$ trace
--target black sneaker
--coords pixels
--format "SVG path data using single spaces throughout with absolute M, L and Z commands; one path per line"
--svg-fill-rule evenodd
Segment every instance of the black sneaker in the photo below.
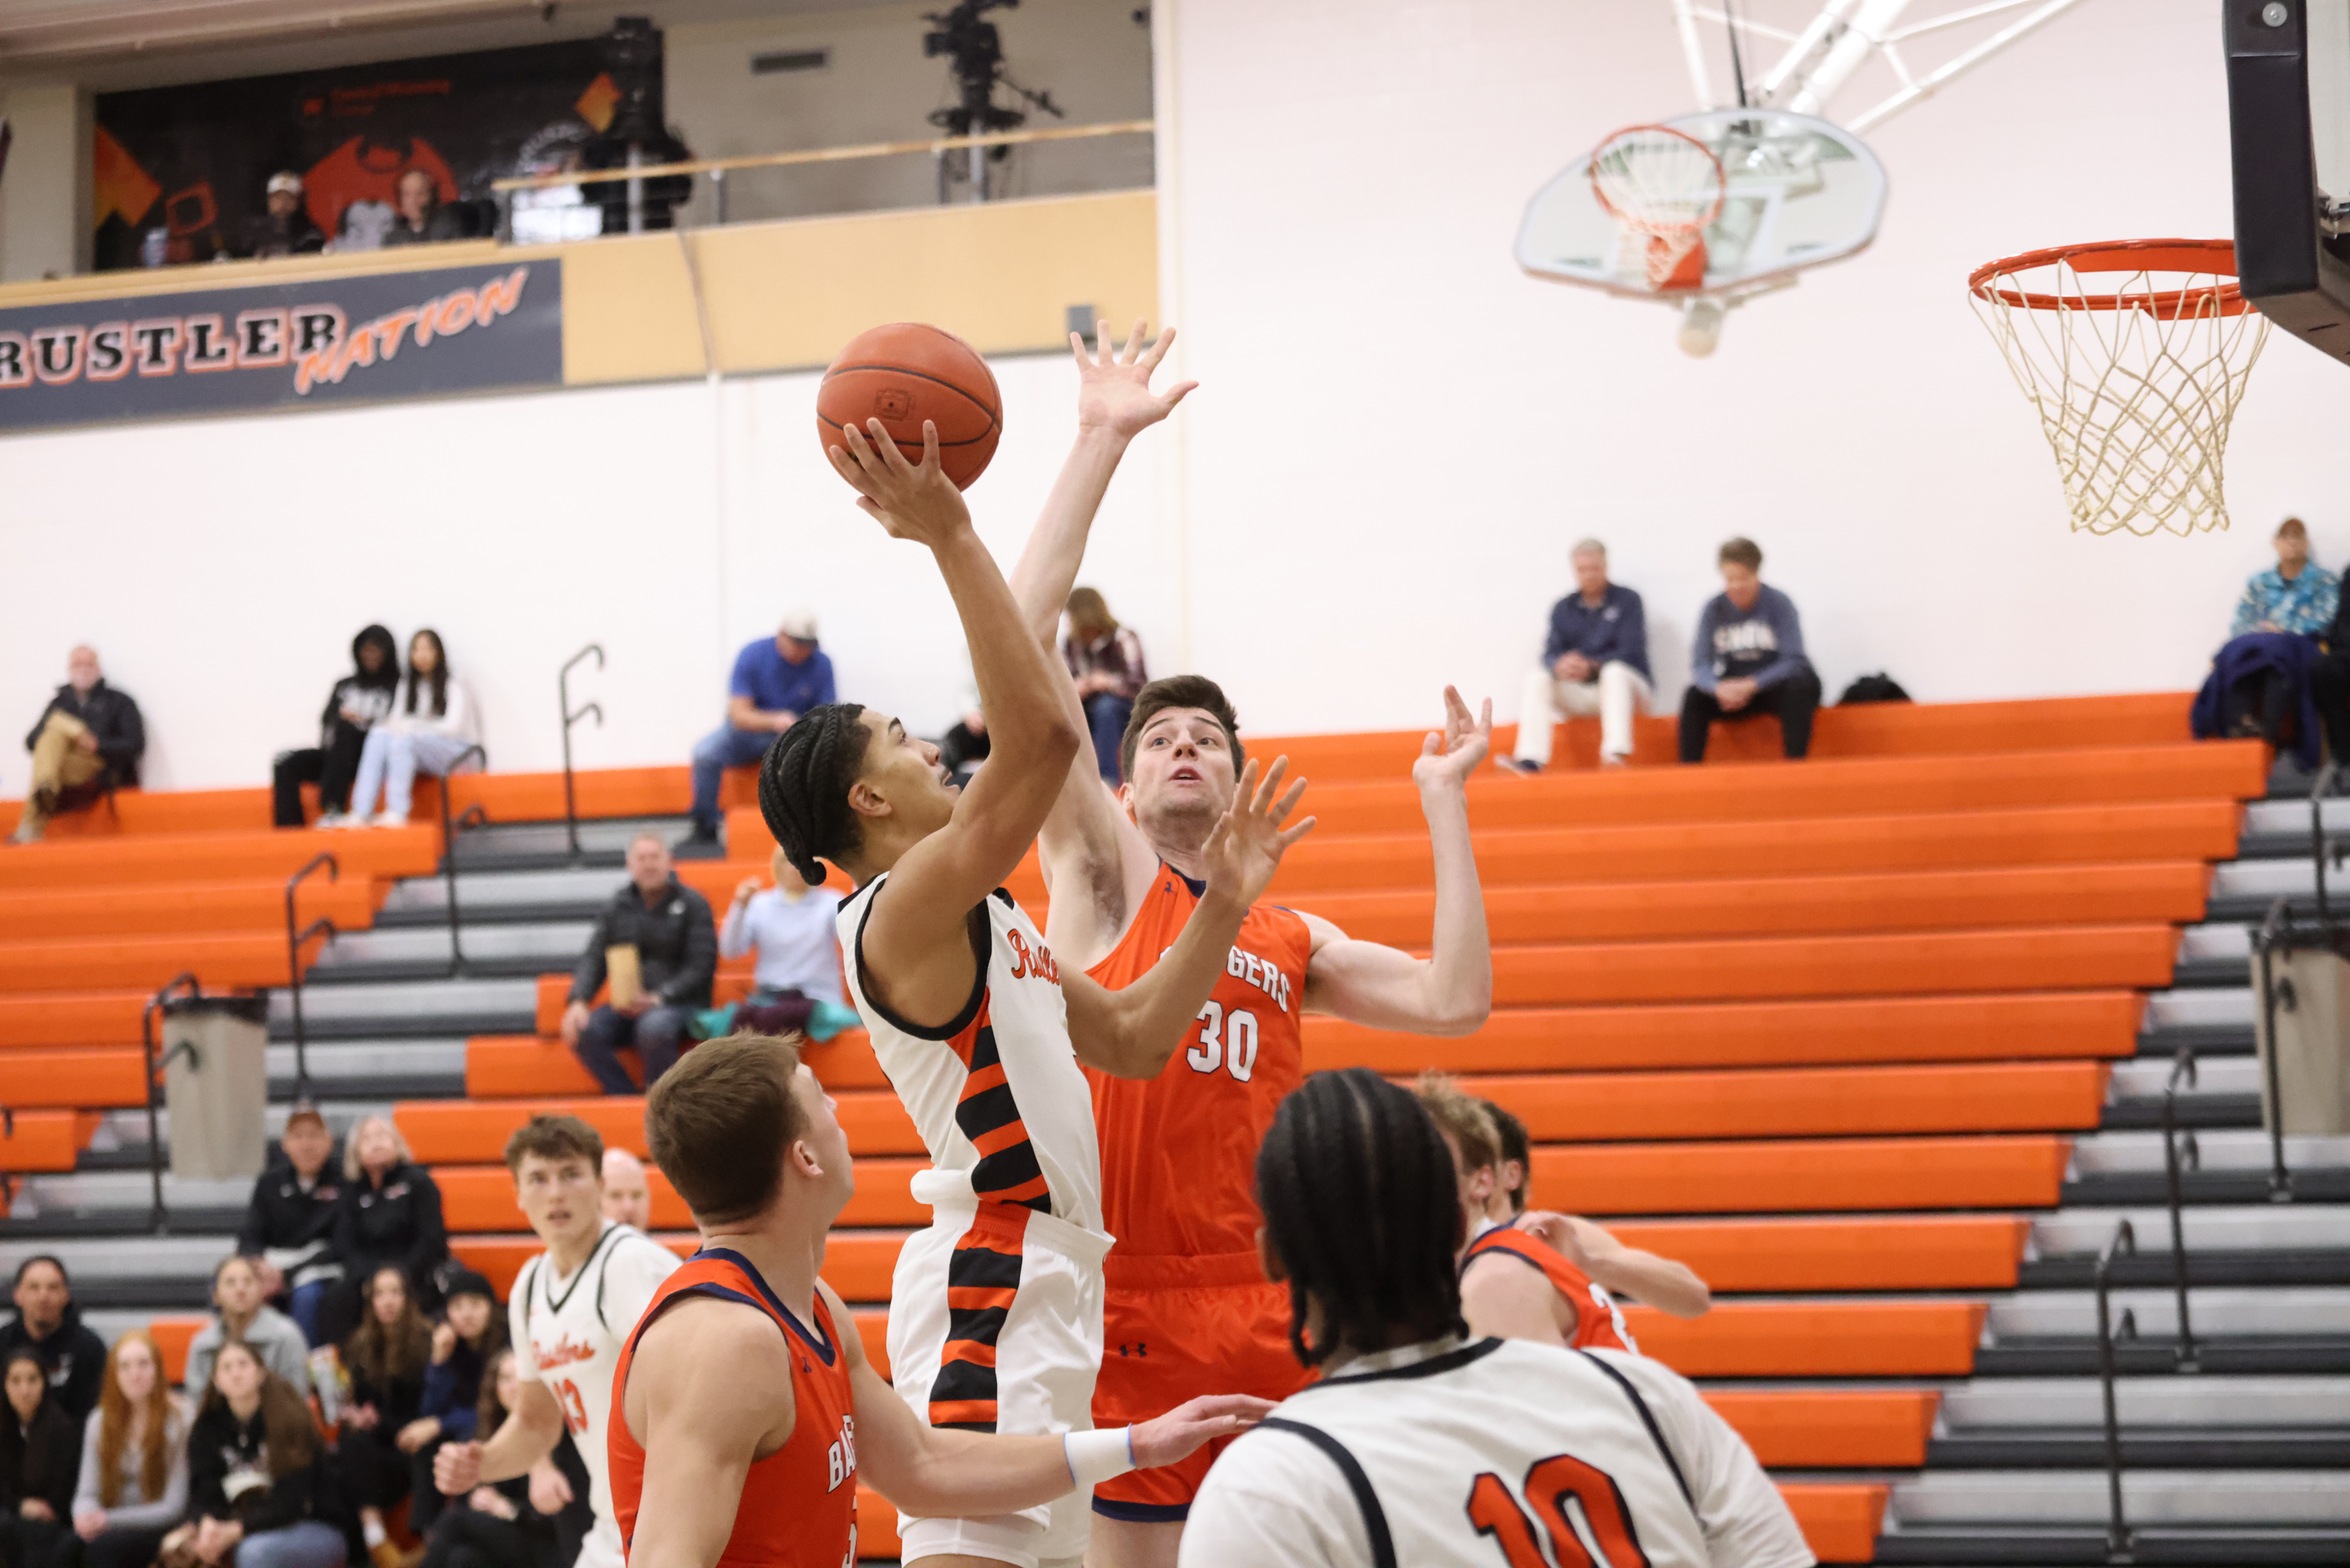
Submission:
M 1511 755 L 1504 755 L 1494 758 L 1495 766 L 1502 771 L 1526 777 L 1537 776 L 1542 770 L 1540 764 Z
M 673 859 L 719 859 L 724 857 L 724 848 L 718 824 L 696 821 L 687 836 L 675 842 L 672 848 Z

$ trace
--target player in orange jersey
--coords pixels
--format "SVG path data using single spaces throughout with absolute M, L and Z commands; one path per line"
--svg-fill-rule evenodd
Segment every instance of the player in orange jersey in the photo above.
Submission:
M 1697 1316 L 1708 1305 L 1703 1282 L 1684 1266 L 1620 1244 L 1599 1226 L 1568 1216 L 1537 1215 L 1531 1228 L 1510 1223 L 1508 1197 L 1501 1191 L 1502 1144 L 1486 1103 L 1467 1096 L 1440 1074 L 1421 1077 L 1417 1094 L 1453 1154 L 1458 1192 L 1467 1227 L 1461 1267 L 1462 1312 L 1473 1333 L 1585 1348 L 1638 1349 L 1614 1296 L 1620 1288 L 1638 1292 L 1638 1298 L 1683 1316 Z M 1595 1253 L 1607 1259 L 1605 1270 L 1591 1267 Z M 1686 1312 L 1692 1286 L 1701 1304 Z
M 1301 1016 L 1321 1011 L 1377 1027 L 1438 1035 L 1468 1034 L 1490 1010 L 1492 965 L 1465 804 L 1464 783 L 1487 755 L 1489 724 L 1447 691 L 1447 724 L 1413 767 L 1435 854 L 1436 919 L 1430 958 L 1363 941 L 1310 914 L 1258 903 L 1245 918 L 1222 977 L 1189 1037 L 1155 1079 L 1123 1082 L 1089 1071 L 1101 1151 L 1105 1225 L 1120 1240 L 1107 1259 L 1104 1355 L 1093 1408 L 1098 1423 L 1143 1420 L 1211 1388 L 1284 1398 L 1306 1377 L 1290 1348 L 1288 1293 L 1265 1282 L 1258 1258 L 1254 1157 L 1279 1102 L 1303 1080 Z M 1090 743 L 1082 747 L 1039 840 L 1051 904 L 1046 937 L 1063 960 L 1113 988 L 1132 984 L 1157 962 L 1199 897 L 1203 844 L 1234 796 L 1244 761 L 1232 708 L 1213 681 L 1184 675 L 1143 689 L 1124 738 L 1122 792 L 1104 789 Z M 1172 410 L 1190 385 L 1155 393 L 1149 384 L 1174 335 L 1146 344 L 1141 323 L 1121 350 L 1103 330 L 1098 354 L 1076 341 L 1081 440 L 1012 580 L 1032 632 L 1050 647 L 1096 510 L 1127 443 Z M 1162 1568 L 1173 1563 L 1183 1518 L 1213 1455 L 1204 1451 L 1186 1463 L 1096 1488 L 1095 1568 Z
M 653 1568 L 855 1568 L 856 1496 L 861 1476 L 902 1508 L 930 1517 L 1001 1514 L 1039 1505 L 1137 1466 L 1164 1464 L 1248 1429 L 1269 1405 L 1240 1396 L 1201 1400 L 1131 1429 L 1003 1436 L 924 1425 L 870 1365 L 847 1307 L 818 1276 L 828 1230 L 854 1188 L 849 1148 L 830 1101 L 787 1040 L 744 1034 L 704 1044 L 661 1078 L 647 1102 L 649 1150 L 691 1209 L 704 1245 L 664 1283 L 630 1333 L 614 1374 L 610 1451 L 612 1493 L 630 1564 Z

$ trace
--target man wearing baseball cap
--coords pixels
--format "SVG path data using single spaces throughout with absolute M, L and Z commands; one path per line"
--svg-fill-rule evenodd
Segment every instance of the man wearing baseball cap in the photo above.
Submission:
M 804 711 L 837 701 L 832 663 L 818 645 L 818 625 L 813 611 L 796 608 L 782 617 L 776 636 L 752 641 L 741 650 L 733 666 L 725 723 L 694 746 L 692 833 L 676 845 L 677 855 L 706 859 L 720 853 L 719 788 L 725 769 L 757 764 L 776 735 L 788 730 Z
M 324 236 L 309 216 L 304 203 L 304 184 L 300 175 L 291 171 L 279 171 L 268 180 L 265 194 L 266 210 L 247 219 L 244 228 L 244 244 L 238 254 L 248 257 L 263 258 L 320 253 L 324 245 Z
M 282 1305 L 314 1348 L 326 1340 L 320 1317 L 329 1292 L 343 1273 L 332 1252 L 332 1232 L 343 1185 L 330 1162 L 336 1139 L 315 1104 L 303 1099 L 291 1109 L 280 1144 L 285 1161 L 270 1163 L 257 1179 L 235 1251 L 260 1260 L 264 1296 Z

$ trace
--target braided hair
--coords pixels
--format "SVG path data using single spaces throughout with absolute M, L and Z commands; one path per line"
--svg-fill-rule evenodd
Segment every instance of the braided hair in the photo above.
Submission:
M 861 703 L 832 703 L 811 708 L 771 744 L 761 763 L 758 793 L 763 818 L 786 859 L 810 886 L 822 885 L 827 874 L 818 857 L 837 861 L 861 848 L 861 827 L 846 797 L 862 773 L 869 738 Z
M 1282 1101 L 1257 1157 L 1257 1186 L 1269 1242 L 1289 1279 L 1292 1348 L 1303 1366 L 1320 1366 L 1343 1349 L 1366 1354 L 1391 1347 L 1400 1332 L 1414 1342 L 1467 1331 L 1460 1309 L 1456 1259 L 1465 1227 L 1452 1159 L 1434 1123 L 1412 1094 L 1365 1068 L 1318 1072 Z M 1320 1304 L 1325 1341 L 1308 1342 L 1307 1297 Z

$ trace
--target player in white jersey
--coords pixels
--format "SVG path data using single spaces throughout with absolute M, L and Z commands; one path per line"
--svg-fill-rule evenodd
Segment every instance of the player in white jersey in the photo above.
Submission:
M 933 1164 L 914 1185 L 934 1219 L 902 1249 L 893 1284 L 889 1348 L 895 1386 L 929 1424 L 1014 1433 L 1086 1430 L 1101 1350 L 1102 1260 L 1113 1240 L 1102 1231 L 1098 1146 L 1081 1059 L 1106 1071 L 1148 1078 L 1161 1070 L 1214 986 L 1243 916 L 1286 850 L 1312 823 L 1283 828 L 1299 790 L 1279 795 L 1280 763 L 1259 787 L 1253 769 L 1208 845 L 1206 889 L 1184 932 L 1144 983 L 1114 992 L 1058 967 L 1037 928 L 1002 889 L 1052 806 L 1078 748 L 1084 720 L 1066 675 L 1033 637 L 955 487 L 940 473 L 933 429 L 920 466 L 909 463 L 874 421 L 872 442 L 851 426 L 832 459 L 888 533 L 929 547 L 959 612 L 993 743 L 987 767 L 958 795 L 932 746 L 889 717 L 849 703 L 811 709 L 774 743 L 760 770 L 761 810 L 783 853 L 810 884 L 823 882 L 828 859 L 858 886 L 838 916 L 851 990 L 882 1065 L 924 1139 Z M 1085 1552 L 1090 1497 L 1079 1493 L 1045 1509 L 985 1520 L 903 1519 L 902 1552 L 908 1563 L 1075 1563 Z M 1048 506 L 1073 505 L 1079 488 L 1063 482 Z
M 593 1127 L 575 1116 L 535 1116 L 510 1138 L 505 1157 L 516 1182 L 518 1205 L 548 1250 L 525 1263 L 509 1297 L 511 1337 L 524 1395 L 487 1441 L 444 1445 L 435 1458 L 435 1482 L 443 1494 L 463 1495 L 479 1484 L 531 1474 L 534 1503 L 550 1514 L 570 1500 L 568 1486 L 548 1463 L 558 1442 L 568 1433 L 588 1473 L 593 1525 L 578 1554 L 579 1568 L 622 1568 L 623 1550 L 609 1483 L 608 1438 L 613 1379 L 623 1345 L 660 1285 L 680 1266 L 676 1255 L 631 1226 L 607 1221 L 600 1210 L 603 1141 Z
M 1220 1455 L 1193 1505 L 1179 1554 L 1181 1568 L 1534 1567 L 1581 1562 L 1603 1568 L 1807 1568 L 1816 1561 L 1785 1504 L 1745 1444 L 1680 1375 L 1635 1354 L 1468 1337 L 1461 1316 L 1454 1261 L 1465 1228 L 1450 1155 L 1436 1126 L 1410 1093 L 1364 1069 L 1317 1074 L 1284 1101 L 1258 1156 L 1266 1272 L 1291 1288 L 1293 1348 L 1323 1375 Z

